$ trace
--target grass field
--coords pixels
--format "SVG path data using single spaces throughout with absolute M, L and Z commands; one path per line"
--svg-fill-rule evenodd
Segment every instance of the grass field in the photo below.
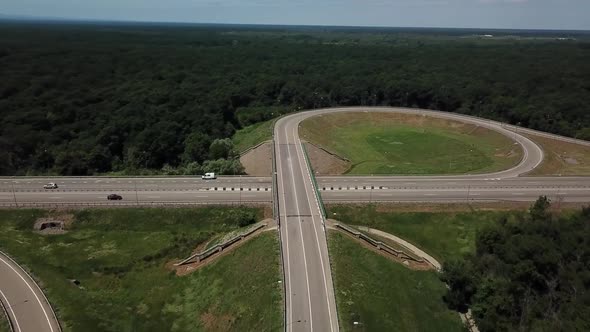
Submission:
M 232 138 L 232 140 L 237 151 L 241 152 L 249 148 L 272 138 L 272 124 L 274 120 L 267 121 L 248 126 L 237 131 Z
M 577 144 L 564 142 L 534 135 L 525 135 L 541 146 L 545 154 L 544 159 L 540 166 L 528 175 L 552 175 L 565 176 L 590 175 L 590 147 Z
M 186 256 L 199 244 L 214 236 L 237 228 L 236 215 L 240 214 L 239 209 L 221 208 L 201 208 L 197 209 L 139 209 L 85 210 L 73 212 L 73 222 L 68 233 L 61 235 L 41 235 L 32 231 L 33 221 L 49 212 L 38 210 L 0 210 L 0 247 L 29 269 L 37 278 L 54 306 L 66 331 L 235 331 L 282 331 L 282 302 L 281 287 L 276 282 L 281 278 L 278 241 L 274 233 L 267 233 L 255 238 L 218 260 L 189 275 L 179 277 L 165 265 L 174 259 Z M 243 208 L 261 215 L 261 210 Z M 73 285 L 72 279 L 79 280 L 79 286 Z
M 503 216 L 511 217 L 523 211 L 484 211 L 462 212 L 379 212 L 374 205 L 358 206 L 332 205 L 327 207 L 327 212 L 330 217 L 351 225 L 362 225 L 381 230 L 398 236 L 407 241 L 412 243 L 442 262 L 453 257 L 459 257 L 467 253 L 475 252 L 475 236 L 476 230 L 484 225 L 492 223 Z
M 11 332 L 10 329 L 9 322 L 8 324 L 8 319 L 0 307 L 0 332 Z
M 509 138 L 490 130 L 468 124 L 429 117 L 389 113 L 337 113 L 310 118 L 304 121 L 300 131 L 303 138 L 345 158 L 350 159 L 352 166 L 347 173 L 352 174 L 453 174 L 492 172 L 508 168 L 518 163 L 522 158 L 521 146 L 515 146 Z
M 445 292 L 445 286 L 439 279 L 436 273 L 431 271 L 413 271 L 400 264 L 395 263 L 361 246 L 348 237 L 336 232 L 330 232 L 328 237 L 330 254 L 341 331 L 465 331 L 457 313 L 447 309 L 442 297 Z M 360 325 L 352 325 L 356 320 Z

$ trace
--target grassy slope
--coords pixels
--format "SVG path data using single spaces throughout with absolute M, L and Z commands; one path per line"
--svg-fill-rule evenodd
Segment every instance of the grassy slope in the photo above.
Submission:
M 230 209 L 216 208 L 197 209 L 123 209 L 78 211 L 70 232 L 64 235 L 42 236 L 32 232 L 33 221 L 47 212 L 38 210 L 0 211 L 0 248 L 28 267 L 41 282 L 67 331 L 200 331 L 208 327 L 215 330 L 268 330 L 280 326 L 282 321 L 280 289 L 275 282 L 280 276 L 277 238 L 272 233 L 258 237 L 227 256 L 197 272 L 180 278 L 164 266 L 169 260 L 187 255 L 198 244 L 217 234 L 237 228 L 229 222 Z M 68 279 L 79 279 L 81 288 L 74 286 Z
M 534 135 L 526 135 L 541 146 L 545 153 L 545 157 L 541 165 L 529 175 L 590 175 L 590 147 L 577 144 L 564 142 Z
M 272 139 L 272 133 L 271 128 L 274 120 L 270 120 L 264 122 L 258 123 L 241 129 L 236 132 L 232 138 L 232 140 L 237 151 L 243 151 L 264 141 Z
M 329 243 L 340 323 L 341 331 L 463 331 L 464 329 L 459 317 L 456 313 L 447 309 L 442 299 L 445 289 L 435 272 L 413 271 L 391 261 L 357 244 L 353 240 L 338 233 L 332 232 L 329 235 Z M 354 327 L 353 321 L 360 321 L 362 325 Z
M 317 117 L 304 121 L 301 132 L 304 138 L 344 157 L 348 158 L 353 164 L 349 174 L 440 174 L 478 172 L 490 172 L 508 168 L 518 163 L 521 158 L 521 150 L 513 146 L 511 140 L 492 131 L 457 122 L 426 117 L 381 113 L 345 113 Z
M 458 212 L 404 212 L 400 213 L 388 212 L 379 212 L 375 210 L 375 206 L 357 206 L 353 207 L 341 205 L 335 205 L 328 208 L 328 214 L 334 218 L 351 225 L 362 225 L 385 231 L 398 236 L 414 244 L 429 254 L 441 261 L 454 257 L 459 257 L 464 254 L 474 252 L 475 248 L 475 234 L 476 230 L 486 224 L 492 223 L 503 216 L 510 216 L 520 212 L 490 211 Z
M 10 328 L 9 326 L 8 319 L 0 307 L 0 332 L 10 332 Z

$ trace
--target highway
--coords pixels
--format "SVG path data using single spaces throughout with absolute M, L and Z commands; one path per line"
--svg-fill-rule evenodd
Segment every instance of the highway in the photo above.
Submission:
M 276 161 L 279 229 L 283 257 L 287 331 L 335 331 L 339 330 L 323 217 L 315 192 L 311 174 L 298 133 L 299 123 L 308 117 L 336 112 L 366 112 L 368 108 L 341 108 L 309 111 L 289 115 L 277 120 L 274 130 L 274 150 Z M 492 121 L 456 114 L 410 109 L 370 108 L 371 112 L 399 112 L 438 117 L 468 122 L 495 130 L 514 139 L 523 149 L 524 159 L 514 168 L 494 173 L 445 176 L 329 176 L 317 178 L 319 192 L 325 202 L 452 202 L 479 201 L 534 201 L 541 195 L 546 195 L 556 202 L 590 202 L 590 177 L 523 177 L 543 161 L 543 151 L 532 141 L 518 133 L 527 131 Z M 270 203 L 273 199 L 271 177 L 259 177 L 235 176 L 206 181 L 195 177 L 0 177 L 0 207 L 21 206 L 83 206 L 87 205 L 132 206 L 160 204 L 215 204 Z M 10 268 L 3 266 L 0 270 L 0 290 L 8 289 L 10 308 L 20 301 L 37 307 L 28 311 L 30 324 L 43 323 L 43 310 L 50 310 L 41 302 L 23 301 L 32 297 L 27 292 L 29 283 L 14 274 Z M 29 327 L 26 322 L 22 331 L 52 331 L 50 325 Z M 123 201 L 107 201 L 106 196 L 112 193 L 123 195 Z M 48 182 L 56 182 L 60 188 L 47 191 L 41 187 Z M 549 134 L 542 135 L 566 141 L 574 140 Z
M 61 331 L 59 324 L 50 305 L 42 292 L 36 284 L 24 270 L 7 256 L 0 252 L 0 301 L 6 309 L 15 332 L 38 331 L 43 331 L 56 332 Z
M 277 120 L 274 130 L 274 145 L 277 168 L 277 178 L 280 234 L 283 258 L 282 259 L 285 276 L 284 280 L 286 308 L 286 331 L 338 331 L 339 329 L 327 243 L 323 217 L 314 189 L 310 172 L 299 137 L 297 116 L 288 116 Z
M 100 178 L 50 178 L 44 179 L 28 178 L 0 179 L 0 206 L 14 206 L 15 201 L 22 206 L 65 205 L 137 205 L 160 204 L 238 204 L 242 202 L 268 203 L 272 201 L 271 191 L 272 187 L 271 178 L 259 177 L 224 177 L 214 181 L 191 178 L 119 178 L 115 180 Z M 317 178 L 320 192 L 324 201 L 328 202 L 347 201 L 445 201 L 506 200 L 533 201 L 541 195 L 570 202 L 579 202 L 590 201 L 590 177 L 528 177 L 504 178 L 461 176 L 420 177 L 416 176 L 333 176 Z M 56 181 L 60 187 L 56 190 L 41 189 L 44 183 Z M 111 193 L 117 193 L 123 196 L 123 201 L 107 201 L 106 196 Z

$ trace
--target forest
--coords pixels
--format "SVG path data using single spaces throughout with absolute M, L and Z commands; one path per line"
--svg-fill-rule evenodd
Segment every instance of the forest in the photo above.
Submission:
M 238 175 L 243 169 L 236 158 L 238 153 L 227 139 L 239 128 L 289 112 L 320 107 L 370 105 L 417 107 L 470 114 L 541 130 L 590 140 L 590 44 L 588 36 L 567 34 L 565 40 L 528 33 L 521 39 L 510 35 L 490 40 L 473 37 L 472 32 L 415 30 L 301 28 L 246 26 L 30 23 L 2 22 L 0 31 L 0 175 L 65 175 L 162 173 L 167 174 L 198 174 L 206 170 Z
M 576 213 L 566 213 L 557 216 L 549 212 L 550 202 L 546 197 L 540 197 L 527 214 L 516 220 L 503 219 L 479 231 L 476 238 L 476 253 L 461 259 L 444 263 L 442 279 L 450 286 L 444 298 L 449 307 L 463 312 L 470 307 L 480 331 L 590 331 L 590 206 Z

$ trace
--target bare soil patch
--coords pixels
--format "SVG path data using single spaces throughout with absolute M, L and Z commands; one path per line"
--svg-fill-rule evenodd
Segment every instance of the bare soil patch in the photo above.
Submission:
M 61 211 L 50 211 L 50 212 L 48 217 L 40 218 L 36 220 L 33 226 L 34 230 L 38 233 L 44 235 L 52 235 L 65 234 L 75 218 L 72 214 Z
M 252 149 L 240 157 L 240 161 L 244 167 L 246 174 L 254 176 L 270 176 L 272 171 L 272 144 L 269 142 L 262 144 L 256 148 Z
M 344 174 L 350 167 L 351 163 L 343 158 L 336 155 L 336 154 L 327 152 L 327 151 L 312 144 L 308 142 L 304 142 L 309 157 L 312 168 L 315 172 L 316 175 L 337 175 Z
M 529 134 L 523 134 L 541 146 L 544 152 L 544 159 L 540 166 L 528 174 L 532 176 L 550 175 L 553 176 L 579 176 L 590 175 L 590 146 L 567 142 L 540 136 Z
M 212 312 L 216 310 L 211 310 L 203 314 L 199 317 L 206 331 L 228 331 L 232 327 L 233 323 L 236 319 L 236 318 L 230 315 L 226 314 L 221 315 L 217 315 Z

